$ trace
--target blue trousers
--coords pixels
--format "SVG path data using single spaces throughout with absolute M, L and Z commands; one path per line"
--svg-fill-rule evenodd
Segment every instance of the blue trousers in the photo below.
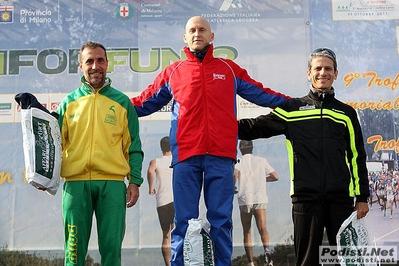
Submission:
M 233 173 L 234 163 L 232 159 L 208 155 L 201 155 L 192 157 L 173 166 L 173 189 L 175 209 L 175 227 L 172 233 L 172 241 L 171 245 L 172 253 L 171 264 L 174 266 L 183 266 L 183 243 L 189 220 L 193 218 L 198 218 L 199 214 L 199 203 L 202 186 L 204 187 L 204 199 L 207 210 L 207 218 L 211 225 L 210 235 L 214 245 L 215 259 L 216 266 L 227 266 L 231 265 L 232 248 L 232 215 L 234 190 Z

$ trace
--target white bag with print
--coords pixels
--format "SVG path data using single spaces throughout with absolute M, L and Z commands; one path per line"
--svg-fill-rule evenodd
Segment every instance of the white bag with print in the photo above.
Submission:
M 47 191 L 50 195 L 55 195 L 58 189 L 60 181 L 61 155 L 61 141 L 60 130 L 57 119 L 51 115 L 37 108 L 21 109 L 21 120 L 23 139 L 23 147 L 26 172 L 26 178 L 29 184 L 30 184 L 38 189 Z
M 209 234 L 210 229 L 210 225 L 207 221 L 200 219 L 192 219 L 188 221 L 188 228 L 185 236 L 183 250 L 184 266 L 215 266 L 214 258 L 214 254 L 212 241 Z

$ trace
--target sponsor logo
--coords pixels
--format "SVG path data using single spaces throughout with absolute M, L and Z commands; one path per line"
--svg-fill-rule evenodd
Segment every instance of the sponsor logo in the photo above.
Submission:
M 75 264 L 77 264 L 78 256 L 78 238 L 77 234 L 78 234 L 77 230 L 77 226 L 72 224 L 68 224 L 67 227 L 68 232 L 67 249 L 67 259 L 70 263 Z
M 299 107 L 299 110 L 309 110 L 317 108 L 313 105 L 305 105 L 307 106 L 303 106 Z
M 106 114 L 104 122 L 109 124 L 116 125 L 117 121 L 115 109 L 115 106 L 113 105 L 111 106 L 110 106 L 108 110 L 109 110 L 113 113 L 110 113 Z
M 226 78 L 225 74 L 223 74 L 213 73 L 213 80 L 225 80 Z
M 0 6 L 0 23 L 11 23 L 13 22 L 13 18 L 14 6 L 8 5 L 3 5 L 5 6 Z

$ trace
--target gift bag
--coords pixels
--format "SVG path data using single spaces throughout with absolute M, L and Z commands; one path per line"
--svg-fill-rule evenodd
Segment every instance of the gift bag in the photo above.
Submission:
M 369 264 L 355 263 L 347 262 L 361 257 L 356 251 L 362 247 L 369 245 L 369 235 L 367 227 L 363 219 L 357 219 L 357 213 L 355 210 L 342 224 L 337 234 L 337 246 L 338 256 L 341 260 L 341 264 L 346 266 L 353 265 L 363 266 L 368 265 L 376 265 L 374 264 Z M 345 247 L 346 251 L 340 253 Z M 345 254 L 350 254 L 350 257 L 346 256 Z
M 23 140 L 23 146 L 26 174 L 26 178 L 29 184 L 41 190 L 46 190 L 50 195 L 55 195 L 59 186 L 60 180 L 61 156 L 61 141 L 60 130 L 57 119 L 48 113 L 36 108 L 21 109 L 21 120 Z
M 188 221 L 188 228 L 185 236 L 183 249 L 184 265 L 187 266 L 214 266 L 215 264 L 214 259 L 213 244 L 209 234 L 210 229 L 210 225 L 207 221 L 200 219 L 192 219 Z

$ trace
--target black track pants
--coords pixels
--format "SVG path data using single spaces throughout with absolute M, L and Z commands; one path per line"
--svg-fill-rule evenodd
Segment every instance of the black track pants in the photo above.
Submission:
M 319 265 L 319 247 L 322 243 L 324 229 L 325 227 L 330 245 L 336 246 L 336 236 L 339 229 L 344 220 L 350 216 L 354 209 L 353 204 L 343 203 L 333 203 L 323 202 L 309 202 L 293 203 L 292 211 L 292 215 L 294 226 L 294 238 L 295 252 L 297 260 L 296 266 L 310 266 Z

